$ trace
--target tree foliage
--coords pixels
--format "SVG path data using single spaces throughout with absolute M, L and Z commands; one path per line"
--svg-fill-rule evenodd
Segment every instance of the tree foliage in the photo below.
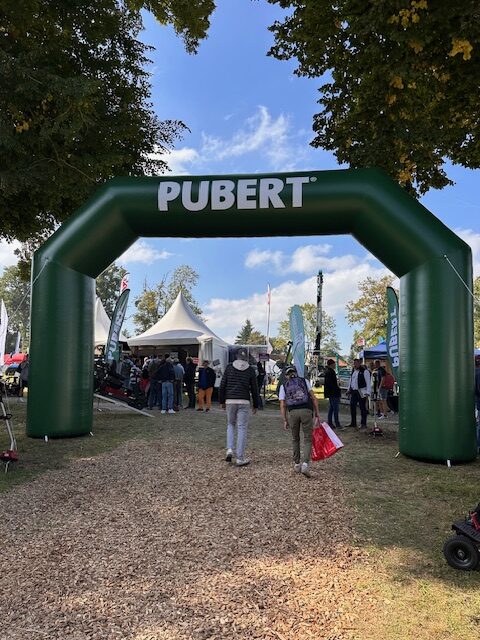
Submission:
M 127 272 L 124 268 L 113 263 L 96 279 L 96 291 L 97 295 L 101 300 L 106 312 L 111 319 L 117 301 L 120 294 L 120 286 L 122 279 Z
M 8 323 L 8 328 L 9 332 L 20 332 L 22 339 L 22 348 L 26 349 L 28 345 L 29 341 L 30 328 L 29 324 L 30 318 L 30 285 L 22 279 L 22 276 L 18 266 L 5 267 L 0 278 L 0 300 L 4 300 L 9 318 Z
M 164 24 L 170 23 L 183 38 L 189 51 L 194 51 L 200 38 L 205 37 L 209 15 L 215 4 L 210 0 L 129 0 L 96 0 L 92 2 L 77 0 L 26 0 L 21 3 L 5 0 L 0 7 L 0 185 L 2 196 L 0 203 L 0 238 L 24 240 L 47 236 L 76 209 L 106 180 L 117 175 L 138 175 L 163 172 L 167 166 L 157 155 L 170 148 L 186 127 L 179 120 L 159 121 L 150 104 L 149 74 L 145 69 L 149 47 L 137 39 L 142 26 L 140 9 L 147 8 Z
M 170 277 L 168 273 L 153 287 L 149 287 L 145 280 L 142 292 L 135 300 L 136 313 L 132 316 L 137 331 L 142 332 L 146 331 L 162 317 L 163 317 L 175 300 L 180 290 L 192 309 L 197 316 L 202 316 L 202 311 L 193 297 L 191 290 L 198 282 L 199 274 L 188 265 L 181 265 L 175 269 Z
M 322 334 L 320 346 L 321 355 L 332 355 L 338 353 L 340 349 L 340 345 L 336 333 L 336 323 L 334 318 L 322 310 Z M 316 322 L 317 308 L 315 304 L 311 303 L 305 303 L 300 306 L 303 316 L 306 341 L 314 347 L 316 339 Z M 284 351 L 287 349 L 287 343 L 291 340 L 290 333 L 290 315 L 292 307 L 289 307 L 287 314 L 287 318 L 279 323 L 278 334 L 276 340 L 276 345 L 281 344 Z
M 364 338 L 368 346 L 375 345 L 382 339 L 386 339 L 387 307 L 386 290 L 387 286 L 391 286 L 395 278 L 391 275 L 387 275 L 379 279 L 368 277 L 364 280 L 360 282 L 358 286 L 360 294 L 356 301 L 350 301 L 346 306 L 347 311 L 346 316 L 350 325 L 359 325 L 354 333 L 354 350 L 358 351 L 360 349 L 356 346 L 356 341 L 360 338 Z
M 480 168 L 480 102 L 478 98 L 480 47 L 480 4 L 475 0 L 453 3 L 446 0 L 348 0 L 313 2 L 305 0 L 268 0 L 292 11 L 284 20 L 275 22 L 269 29 L 275 34 L 275 44 L 268 53 L 279 59 L 297 58 L 297 75 L 321 78 L 320 99 L 321 111 L 314 116 L 313 127 L 316 135 L 311 145 L 335 152 L 338 161 L 354 168 L 376 166 L 383 168 L 396 180 L 412 192 L 424 193 L 431 187 L 440 188 L 452 183 L 444 171 L 445 158 L 469 168 Z
M 266 344 L 266 337 L 259 330 L 255 330 L 250 320 L 247 318 L 244 325 L 241 328 L 235 340 L 235 344 L 246 345 L 262 345 Z

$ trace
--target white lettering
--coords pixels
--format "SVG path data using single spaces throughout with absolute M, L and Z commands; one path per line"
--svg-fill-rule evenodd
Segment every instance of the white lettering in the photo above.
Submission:
M 239 179 L 237 185 L 237 209 L 253 209 L 257 208 L 256 199 L 256 193 L 257 179 Z
M 283 180 L 276 178 L 264 178 L 260 180 L 259 208 L 269 208 L 269 203 L 271 203 L 274 208 L 285 208 L 285 204 L 279 196 L 279 193 L 283 190 L 284 186 Z
M 211 206 L 212 210 L 223 210 L 231 208 L 235 202 L 235 197 L 233 191 L 235 187 L 235 182 L 231 180 L 216 180 L 212 181 L 211 192 Z
M 209 193 L 209 181 L 201 181 L 199 187 L 198 202 L 192 202 L 192 181 L 185 181 L 182 186 L 182 203 L 185 208 L 190 211 L 198 211 L 203 209 L 207 206 Z
M 303 192 L 302 185 L 309 182 L 309 177 L 292 177 L 286 179 L 286 184 L 292 184 L 292 207 L 301 207 L 303 199 Z
M 168 211 L 168 202 L 176 199 L 180 193 L 180 186 L 177 182 L 169 181 L 164 181 L 159 183 L 158 194 L 158 207 L 160 211 Z
M 247 209 L 254 209 L 285 208 L 289 206 L 297 208 L 303 206 L 303 185 L 314 179 L 306 176 L 298 176 L 284 179 L 275 177 L 257 179 L 253 178 L 243 178 L 236 180 L 225 179 L 217 180 L 203 180 L 198 183 L 190 180 L 182 182 L 168 181 L 160 182 L 158 188 L 158 207 L 160 211 L 168 211 L 170 202 L 174 201 L 181 195 L 182 206 L 188 211 L 200 211 L 209 207 L 212 211 L 229 209 L 235 207 L 240 210 Z M 291 202 L 285 201 L 285 195 L 281 196 L 286 184 L 291 186 Z

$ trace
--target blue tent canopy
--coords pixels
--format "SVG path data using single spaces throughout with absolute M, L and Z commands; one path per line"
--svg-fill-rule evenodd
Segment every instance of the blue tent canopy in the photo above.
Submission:
M 387 352 L 386 341 L 384 340 L 378 344 L 372 347 L 365 348 L 360 354 L 360 358 L 365 359 L 387 359 Z

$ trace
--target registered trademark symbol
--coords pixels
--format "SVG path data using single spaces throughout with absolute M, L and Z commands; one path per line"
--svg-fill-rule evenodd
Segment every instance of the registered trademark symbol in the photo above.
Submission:
M 313 177 L 310 177 L 310 182 L 316 182 L 317 178 L 315 176 L 311 176 Z

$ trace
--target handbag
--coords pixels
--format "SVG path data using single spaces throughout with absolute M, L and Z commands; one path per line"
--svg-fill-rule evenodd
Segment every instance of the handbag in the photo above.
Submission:
M 344 446 L 340 439 L 326 422 L 321 423 L 320 418 L 316 418 L 312 435 L 312 448 L 311 457 L 312 461 L 317 461 L 325 459 L 333 455 Z

